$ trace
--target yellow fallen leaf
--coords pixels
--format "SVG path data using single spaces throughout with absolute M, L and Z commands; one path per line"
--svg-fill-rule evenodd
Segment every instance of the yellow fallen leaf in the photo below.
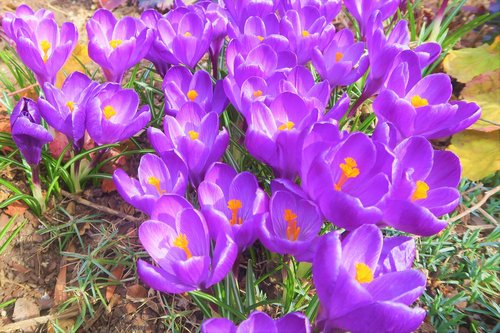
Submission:
M 467 130 L 456 134 L 452 137 L 451 145 L 447 148 L 459 156 L 462 166 L 462 176 L 474 181 L 478 181 L 500 169 L 500 156 L 499 152 L 500 144 L 500 130 L 489 132 L 483 132 L 471 130 Z
M 476 48 L 467 48 L 450 51 L 444 60 L 443 65 L 445 72 L 458 80 L 459 82 L 466 83 L 470 81 L 476 76 L 500 68 L 500 36 L 497 36 L 493 44 L 492 45 L 484 44 Z
M 500 69 L 497 70 L 482 74 L 476 77 L 466 85 L 462 92 L 463 99 L 475 102 L 481 107 L 482 112 L 481 118 L 468 129 L 484 131 L 492 131 L 500 129 L 500 100 L 497 93 L 500 91 Z
M 85 65 L 90 64 L 91 60 L 88 54 L 87 44 L 77 44 L 70 58 L 66 62 L 62 69 L 58 72 L 56 80 L 56 86 L 60 88 L 66 77 L 73 72 L 78 71 L 85 72 L 85 67 L 81 64 Z

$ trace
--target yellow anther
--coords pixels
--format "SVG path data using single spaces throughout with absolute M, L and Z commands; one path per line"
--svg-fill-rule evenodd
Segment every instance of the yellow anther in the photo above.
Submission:
M 148 183 L 155 187 L 159 195 L 161 195 L 167 191 L 161 189 L 161 184 L 160 179 L 154 176 L 150 176 L 149 178 L 148 176 Z
M 295 124 L 291 121 L 288 121 L 277 128 L 280 130 L 292 130 L 294 128 Z
M 75 103 L 72 101 L 68 101 L 66 104 L 67 107 L 69 108 L 70 112 L 73 112 L 75 107 Z
M 254 90 L 253 97 L 256 98 L 257 98 L 263 95 L 263 92 L 260 90 L 256 90 L 255 92 Z
M 428 198 L 427 197 L 427 192 L 428 192 L 430 188 L 426 182 L 420 180 L 416 182 L 416 188 L 411 197 L 411 200 L 414 201 L 424 199 Z
M 310 34 L 307 30 L 303 30 L 302 33 L 302 37 L 305 37 L 303 38 L 310 36 Z
M 341 52 L 336 52 L 336 57 L 335 55 L 336 61 L 337 62 L 338 62 L 342 60 L 344 56 L 345 55 Z
M 188 133 L 189 137 L 194 141 L 194 140 L 198 139 L 199 135 L 199 133 L 193 130 L 190 130 Z
M 411 98 L 411 104 L 416 108 L 427 106 L 429 104 L 427 99 L 425 98 L 420 97 L 419 95 L 416 95 Z
M 174 241 L 172 245 L 181 249 L 185 252 L 187 259 L 189 259 L 193 256 L 192 255 L 188 247 L 188 243 L 187 236 L 184 234 L 179 234 L 177 238 Z
M 357 263 L 355 264 L 356 274 L 355 279 L 360 283 L 369 283 L 373 281 L 374 277 L 373 272 L 370 268 L 370 267 L 363 263 Z
M 114 40 L 110 40 L 109 43 L 110 47 L 114 49 L 122 44 L 122 40 L 118 39 L 112 39 Z
M 243 221 L 241 217 L 238 218 L 238 213 L 239 211 L 242 207 L 242 202 L 236 199 L 232 199 L 228 201 L 228 205 L 227 206 L 231 211 L 231 215 L 230 224 L 233 225 L 239 224 L 240 226 L 243 222 Z
M 188 31 L 187 30 L 184 34 L 185 37 L 190 37 L 193 35 Z
M 113 106 L 107 105 L 103 110 L 104 118 L 105 116 L 106 120 L 109 120 L 116 115 L 116 111 Z
M 342 171 L 342 174 L 339 180 L 334 186 L 335 190 L 340 191 L 342 187 L 348 179 L 352 178 L 356 178 L 360 173 L 359 167 L 358 169 L 357 167 L 357 163 L 354 158 L 348 157 L 344 159 L 345 163 L 341 163 L 339 166 Z
M 256 37 L 261 41 L 265 40 L 263 39 L 265 38 L 259 35 Z
M 186 95 L 187 95 L 188 99 L 192 101 L 193 101 L 197 98 L 198 94 L 197 91 L 192 89 L 193 90 L 189 90 Z
M 51 47 L 51 43 L 48 40 L 44 39 L 45 40 L 41 40 L 39 44 L 43 52 L 43 56 L 42 58 L 45 64 L 47 61 L 49 56 L 48 55 L 48 51 L 49 51 Z
M 298 238 L 300 231 L 300 227 L 297 226 L 297 216 L 293 211 L 289 209 L 285 209 L 284 218 L 288 225 L 286 229 L 286 236 L 288 240 L 292 241 L 296 241 Z

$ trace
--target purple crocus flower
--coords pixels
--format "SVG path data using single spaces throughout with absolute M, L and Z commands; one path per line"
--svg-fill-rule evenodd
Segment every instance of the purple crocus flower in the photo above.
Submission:
M 235 261 L 238 251 L 236 245 L 229 235 L 220 232 L 216 237 L 213 252 L 211 250 L 211 240 L 205 220 L 202 214 L 196 210 L 182 197 L 168 193 L 158 201 L 152 214 L 151 219 L 141 224 L 138 232 L 140 241 L 148 253 L 159 266 L 154 266 L 142 260 L 137 261 L 138 276 L 150 287 L 159 291 L 170 293 L 181 293 L 201 288 L 205 289 L 221 281 L 231 269 Z
M 146 154 L 141 158 L 138 170 L 138 180 L 132 178 L 127 175 L 123 169 L 117 169 L 113 175 L 113 179 L 119 194 L 130 204 L 149 215 L 151 215 L 156 202 L 165 194 L 171 194 L 184 195 L 186 191 L 188 177 L 187 168 L 181 158 L 173 152 L 170 152 L 162 157 L 169 163 L 165 163 L 163 159 L 153 154 Z
M 255 16 L 251 16 L 246 20 L 242 34 L 242 35 L 233 36 L 238 39 L 243 43 L 247 45 L 256 45 L 260 43 L 268 44 L 278 53 L 288 50 L 289 43 L 286 37 L 280 34 L 280 21 L 278 17 L 274 12 L 263 17 Z
M 316 8 L 307 6 L 299 12 L 295 10 L 288 10 L 280 22 L 280 33 L 288 39 L 290 50 L 296 54 L 298 64 L 303 65 L 308 62 L 311 58 L 314 47 L 323 43 L 323 39 L 332 34 L 335 28 L 334 28 L 333 24 L 327 24 L 325 17 L 321 15 Z
M 283 333 L 311 333 L 311 326 L 308 319 L 304 314 L 297 312 L 290 313 L 276 320 L 274 320 L 265 313 L 259 311 L 255 311 L 250 314 L 248 318 L 242 322 L 237 326 L 231 321 L 225 318 L 213 318 L 206 321 L 202 324 L 201 331 L 203 333 L 242 333 L 251 332 L 258 333 L 262 332 Z
M 281 6 L 283 7 L 284 11 L 291 9 L 298 10 L 296 11 L 301 12 L 306 6 L 313 7 L 318 10 L 321 15 L 324 16 L 327 22 L 332 22 L 339 13 L 341 9 L 342 5 L 342 0 L 286 0 L 281 2 Z
M 244 26 L 247 19 L 251 16 L 255 16 L 256 14 L 261 17 L 263 17 L 271 13 L 275 12 L 278 6 L 279 2 L 278 0 L 225 0 L 222 2 L 224 7 L 229 13 L 233 30 L 238 31 L 238 30 L 243 31 Z
M 119 142 L 127 139 L 134 135 L 146 126 L 151 118 L 151 114 L 147 105 L 138 110 L 139 102 L 139 97 L 135 91 L 131 89 L 123 89 L 118 83 L 107 83 L 97 88 L 95 95 L 88 101 L 86 124 L 87 130 L 91 138 L 98 144 L 106 144 Z
M 344 0 L 344 3 L 349 12 L 357 21 L 363 35 L 365 35 L 369 26 L 369 20 L 372 15 L 373 14 L 378 11 L 382 21 L 384 21 L 394 14 L 397 10 L 399 5 L 400 0 L 382 0 L 378 1 L 368 0 Z
M 383 237 L 379 229 L 373 225 L 365 225 L 353 231 L 341 242 L 339 232 L 332 232 L 323 237 L 314 258 L 312 267 L 314 284 L 321 304 L 321 308 L 317 323 L 326 333 L 337 330 L 348 331 L 355 333 L 376 331 L 383 332 L 413 332 L 419 327 L 425 317 L 425 309 L 408 307 L 425 291 L 426 281 L 425 275 L 416 270 L 407 269 L 402 271 L 383 272 L 380 276 L 375 276 L 374 272 L 379 264 L 383 247 Z
M 25 4 L 21 4 L 21 5 L 17 7 L 15 13 L 7 12 L 3 14 L 2 22 L 2 26 L 7 37 L 13 40 L 17 40 L 17 32 L 13 29 L 14 25 L 14 21 L 17 19 L 25 22 L 29 27 L 31 31 L 35 31 L 36 27 L 41 20 L 46 19 L 50 19 L 55 20 L 53 12 L 44 9 L 40 9 L 35 12 L 31 7 Z
M 85 74 L 78 72 L 72 72 L 65 80 L 60 90 L 49 82 L 44 85 L 44 90 L 46 99 L 39 99 L 38 104 L 42 115 L 49 125 L 66 135 L 69 141 L 73 143 L 77 150 L 81 149 L 83 144 L 82 140 L 86 129 L 85 125 L 86 121 L 87 102 L 94 90 L 98 84 L 90 79 Z
M 165 93 L 165 109 L 166 113 L 175 116 L 184 104 L 189 102 L 193 102 L 199 105 L 207 113 L 212 111 L 218 114 L 222 113 L 228 103 L 227 99 L 224 92 L 223 81 L 217 81 L 214 88 L 210 75 L 205 70 L 197 70 L 194 75 L 185 67 L 181 66 L 174 66 L 167 71 L 163 83 L 163 89 Z
M 279 190 L 273 193 L 270 202 L 269 214 L 261 225 L 259 238 L 266 248 L 276 253 L 293 255 L 299 261 L 306 261 L 311 262 L 315 252 L 320 229 L 323 224 L 323 220 L 318 208 L 314 203 L 302 197 L 298 193 L 287 191 Z
M 153 31 L 145 27 L 141 21 L 131 17 L 127 17 L 117 20 L 111 12 L 105 9 L 98 9 L 87 23 L 86 27 L 89 38 L 89 44 L 88 51 L 90 58 L 100 65 L 107 80 L 120 83 L 125 72 L 130 68 L 134 66 L 147 55 L 153 41 L 154 35 Z
M 163 17 L 157 10 L 152 9 L 148 9 L 141 13 L 140 19 L 145 26 L 154 32 L 154 36 L 149 52 L 145 56 L 145 58 L 153 63 L 158 74 L 162 77 L 164 77 L 171 63 L 177 63 L 177 60 L 171 54 L 168 58 L 165 53 L 165 47 L 160 38 L 157 31 L 157 24 L 159 20 Z
M 229 22 L 228 15 L 227 11 L 222 8 L 218 3 L 209 2 L 205 2 L 205 4 L 208 4 L 205 10 L 205 14 L 207 18 L 212 24 L 212 38 L 209 49 L 213 74 L 218 73 L 218 59 L 225 39 L 227 35 L 227 29 Z
M 219 132 L 219 120 L 218 115 L 214 112 L 205 113 L 197 103 L 189 102 L 182 106 L 179 112 L 175 118 L 167 115 L 164 120 L 164 133 L 157 129 L 151 127 L 148 131 L 148 137 L 155 150 L 161 155 L 164 151 L 176 150 L 185 162 L 189 171 L 189 177 L 192 184 L 196 186 L 201 182 L 205 173 L 210 165 L 220 159 L 228 145 L 229 141 L 229 137 L 226 128 Z
M 373 141 L 363 133 L 354 133 L 349 135 L 338 144 L 328 146 L 320 141 L 337 141 L 339 134 L 334 135 L 331 139 L 323 140 L 322 137 L 333 135 L 325 131 L 320 131 L 316 134 L 319 143 L 308 143 L 309 147 L 304 149 L 302 173 L 303 186 L 310 198 L 319 203 L 320 208 L 325 217 L 336 225 L 346 229 L 351 230 L 363 224 L 372 224 L 380 222 L 382 218 L 382 213 L 380 206 L 389 190 L 391 166 L 394 158 L 384 145 Z
M 65 22 L 60 29 L 54 19 L 49 15 L 44 15 L 40 21 L 36 22 L 36 27 L 32 20 L 25 21 L 21 18 L 15 18 L 10 27 L 15 34 L 14 40 L 16 43 L 16 48 L 19 56 L 25 65 L 34 72 L 38 82 L 42 88 L 45 81 L 54 84 L 57 73 L 62 67 L 71 54 L 76 45 L 78 37 L 78 32 L 73 23 Z
M 480 107 L 476 104 L 460 101 L 448 103 L 452 93 L 451 79 L 445 74 L 432 74 L 423 78 L 406 92 L 400 95 L 391 90 L 384 90 L 374 101 L 374 111 L 381 121 L 391 122 L 404 139 L 413 135 L 422 135 L 429 139 L 445 137 L 463 130 L 473 124 L 481 115 Z M 404 82 L 399 83 L 404 87 Z
M 447 223 L 437 218 L 454 210 L 460 201 L 460 194 L 457 189 L 460 179 L 461 170 L 459 158 L 449 151 L 434 151 L 431 144 L 424 137 L 411 137 L 398 145 L 395 149 L 396 161 L 393 168 L 391 191 L 384 210 L 384 222 L 399 230 L 423 236 L 429 236 L 435 234 L 446 227 Z
M 41 159 L 41 151 L 43 146 L 53 140 L 52 136 L 50 134 L 41 124 L 41 116 L 37 104 L 31 99 L 23 97 L 19 101 L 14 108 L 10 117 L 10 122 L 12 139 L 27 162 L 31 165 L 38 165 Z
M 254 175 L 249 172 L 243 172 L 238 174 L 233 168 L 228 165 L 221 163 L 215 163 L 207 172 L 204 181 L 198 186 L 198 197 L 202 212 L 206 218 L 211 233 L 215 235 L 220 232 L 232 234 L 234 239 L 240 250 L 248 248 L 257 238 L 257 231 L 267 211 L 268 201 L 266 193 L 260 189 L 257 180 Z
M 176 64 L 183 64 L 189 67 L 194 68 L 199 61 L 208 50 L 212 39 L 212 23 L 205 17 L 204 13 L 199 6 L 190 6 L 188 7 L 179 7 L 169 12 L 165 17 L 158 20 L 157 26 L 157 30 L 159 38 L 155 45 L 161 49 L 169 63 Z M 172 58 L 177 59 L 176 63 Z
M 252 103 L 247 120 L 249 124 L 245 139 L 245 144 L 249 152 L 258 159 L 270 165 L 279 177 L 292 179 L 298 174 L 300 163 L 301 148 L 304 132 L 319 118 L 317 109 L 309 110 L 303 100 L 296 94 L 286 92 L 281 94 L 273 101 L 269 107 L 261 102 Z
M 364 42 L 355 42 L 353 34 L 349 29 L 343 29 L 335 34 L 332 40 L 324 50 L 320 50 L 317 46 L 312 55 L 312 62 L 321 77 L 329 82 L 332 87 L 349 85 L 357 81 L 366 71 L 369 65 L 368 57 L 364 53 Z
M 391 272 L 408 270 L 412 268 L 416 253 L 416 246 L 414 238 L 403 236 L 384 238 L 383 245 L 377 267 L 374 273 L 374 278 Z

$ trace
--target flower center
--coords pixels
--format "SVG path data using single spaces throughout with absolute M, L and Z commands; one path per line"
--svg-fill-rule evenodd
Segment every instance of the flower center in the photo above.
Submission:
M 342 60 L 344 56 L 345 55 L 341 52 L 336 52 L 336 57 L 335 55 L 336 59 L 336 62 L 338 62 Z
M 426 106 L 429 104 L 427 99 L 425 98 L 420 97 L 419 95 L 416 95 L 411 98 L 411 104 L 416 108 L 418 108 Z
M 254 90 L 253 97 L 256 98 L 257 98 L 263 95 L 263 92 L 260 90 L 256 90 L 255 92 Z
M 122 40 L 118 39 L 112 39 L 114 40 L 110 40 L 109 43 L 110 47 L 114 49 L 122 44 Z
M 298 238 L 300 231 L 300 227 L 297 226 L 297 216 L 293 211 L 289 209 L 285 209 L 285 211 L 284 218 L 288 225 L 286 229 L 286 236 L 288 240 L 292 241 L 296 241 Z
M 190 101 L 194 101 L 197 97 L 198 95 L 197 91 L 192 89 L 193 90 L 189 90 L 186 95 L 187 95 L 187 96 Z
M 310 34 L 307 30 L 303 30 L 302 33 L 302 37 L 305 37 L 303 38 L 310 36 Z
M 179 234 L 177 238 L 174 240 L 173 245 L 175 247 L 177 247 L 181 249 L 185 252 L 187 259 L 189 259 L 193 256 L 192 255 L 188 247 L 188 243 L 187 236 L 184 234 Z
M 334 186 L 335 190 L 340 191 L 342 187 L 348 179 L 352 178 L 356 178 L 360 173 L 359 167 L 358 169 L 356 160 L 350 157 L 348 157 L 344 159 L 345 163 L 341 163 L 339 166 L 342 171 L 342 174 L 339 180 Z
M 190 37 L 193 35 L 188 31 L 187 30 L 184 34 L 185 37 Z
M 291 121 L 288 121 L 277 128 L 280 130 L 292 130 L 294 128 L 295 124 Z
M 416 182 L 416 188 L 411 197 L 411 201 L 421 200 L 422 199 L 426 199 L 427 197 L 427 192 L 428 192 L 430 188 L 426 182 L 420 180 Z
M 47 40 L 45 39 L 40 41 L 40 46 L 43 52 L 43 57 L 42 57 L 45 64 L 47 61 L 49 56 L 48 55 L 48 51 L 49 51 L 51 47 L 51 43 Z
M 159 195 L 161 195 L 167 191 L 161 189 L 160 179 L 154 176 L 150 176 L 149 178 L 148 176 L 148 183 L 155 187 Z
M 261 41 L 265 40 L 264 39 L 264 37 L 259 35 L 256 37 Z
M 238 217 L 238 212 L 242 207 L 242 202 L 236 199 L 232 199 L 228 201 L 228 206 L 227 206 L 231 211 L 231 215 L 230 224 L 233 225 L 239 224 L 240 226 L 243 222 L 242 217 Z
M 193 130 L 190 130 L 188 133 L 189 137 L 194 141 L 194 140 L 198 139 L 199 135 L 199 133 Z
M 75 107 L 75 103 L 72 101 L 68 101 L 66 104 L 67 107 L 69 108 L 70 112 L 73 112 Z
M 105 116 L 106 120 L 109 120 L 116 115 L 116 111 L 113 106 L 107 105 L 103 110 L 104 118 Z
M 374 278 L 373 273 L 369 266 L 363 263 L 357 263 L 355 264 L 356 274 L 355 279 L 360 283 L 368 283 L 372 282 Z

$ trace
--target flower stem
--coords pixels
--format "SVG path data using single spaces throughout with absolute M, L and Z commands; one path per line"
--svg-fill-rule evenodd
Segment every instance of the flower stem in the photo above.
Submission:
M 32 183 L 33 185 L 32 190 L 33 196 L 39 203 L 40 204 L 41 212 L 44 212 L 46 209 L 44 197 L 42 192 L 40 179 L 39 172 L 39 165 L 37 164 L 38 165 L 33 164 L 32 166 L 31 164 Z

